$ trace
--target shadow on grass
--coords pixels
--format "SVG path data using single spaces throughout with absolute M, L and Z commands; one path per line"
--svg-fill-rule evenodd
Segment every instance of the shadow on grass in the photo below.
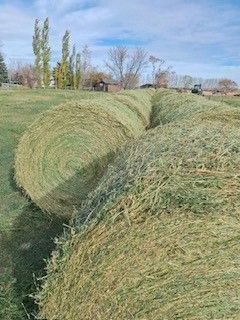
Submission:
M 12 275 L 15 280 L 14 285 L 14 292 L 26 309 L 27 313 L 32 314 L 32 318 L 26 317 L 26 319 L 35 319 L 33 314 L 37 314 L 37 306 L 30 294 L 35 294 L 40 283 L 37 279 L 43 277 L 46 273 L 46 260 L 50 257 L 52 252 L 55 248 L 55 238 L 60 236 L 63 232 L 65 224 L 68 224 L 68 220 L 42 212 L 36 205 L 29 200 L 29 204 L 25 206 L 12 223 L 11 228 L 4 237 L 3 243 L 1 244 L 11 260 L 12 270 Z M 64 194 L 64 190 L 71 190 L 72 185 L 76 188 L 79 198 L 75 196 L 71 200 L 70 196 L 67 201 L 73 203 L 78 208 L 89 193 L 93 190 L 104 173 L 108 165 L 114 159 L 114 154 L 110 153 L 100 159 L 97 158 L 69 179 L 60 185 L 43 198 L 42 201 L 50 201 L 49 198 L 55 200 L 59 203 L 63 202 L 62 209 L 67 210 L 68 206 L 65 207 L 64 200 L 58 197 Z M 21 192 L 21 190 L 16 184 L 14 178 L 14 172 L 12 169 L 9 173 L 10 184 L 13 191 Z
M 29 314 L 37 311 L 37 307 L 30 295 L 36 291 L 37 286 L 36 279 L 45 275 L 46 259 L 48 259 L 55 247 L 54 238 L 62 234 L 63 228 L 63 224 L 67 222 L 44 213 L 33 204 L 28 204 L 17 217 L 13 223 L 12 228 L 4 240 L 4 247 L 6 251 L 11 258 L 12 262 L 13 274 L 15 281 L 14 285 L 15 293 L 22 302 L 26 310 Z

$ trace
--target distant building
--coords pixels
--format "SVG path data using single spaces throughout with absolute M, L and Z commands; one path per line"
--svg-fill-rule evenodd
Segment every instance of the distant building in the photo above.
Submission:
M 112 82 L 99 81 L 99 82 L 94 85 L 93 88 L 94 91 L 98 91 L 111 92 L 117 92 L 121 90 L 121 86 L 119 84 Z

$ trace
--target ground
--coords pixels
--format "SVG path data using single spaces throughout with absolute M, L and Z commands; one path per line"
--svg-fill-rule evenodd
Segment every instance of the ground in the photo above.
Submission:
M 21 306 L 22 300 L 29 309 L 33 308 L 32 301 L 26 296 L 29 292 L 34 291 L 33 273 L 39 276 L 38 272 L 44 267 L 43 259 L 47 257 L 55 244 L 51 240 L 61 232 L 62 228 L 62 221 L 53 221 L 52 217 L 45 215 L 28 200 L 17 188 L 14 181 L 14 157 L 18 142 L 25 129 L 37 118 L 39 114 L 54 107 L 55 106 L 66 101 L 83 98 L 92 93 L 52 90 L 40 90 L 0 90 L 0 182 L 1 186 L 0 191 L 0 297 L 0 319 L 7 320 L 23 319 L 28 316 Z M 213 97 L 212 99 L 223 101 L 235 107 L 240 107 L 240 97 Z

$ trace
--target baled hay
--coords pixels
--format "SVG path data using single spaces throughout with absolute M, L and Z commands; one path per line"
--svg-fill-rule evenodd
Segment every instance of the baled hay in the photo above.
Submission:
M 135 103 L 134 99 L 128 98 L 127 104 L 107 94 L 103 98 L 83 100 L 62 105 L 42 115 L 29 129 L 22 138 L 17 149 L 15 166 L 17 183 L 34 202 L 43 210 L 60 216 L 71 217 L 89 192 L 93 189 L 117 150 L 122 144 L 132 138 L 139 136 L 144 130 L 148 122 L 147 115 L 140 115 Z
M 224 103 L 210 100 L 204 97 L 192 94 L 184 93 L 180 94 L 172 90 L 168 90 L 160 89 L 153 98 L 153 108 L 152 113 L 151 120 L 152 128 L 160 124 L 164 124 L 169 123 L 173 121 L 183 121 L 192 117 L 196 117 L 207 112 L 212 112 L 231 111 L 233 108 L 228 105 Z
M 189 121 L 156 128 L 148 132 L 136 142 L 125 148 L 100 182 L 97 189 L 91 194 L 76 222 L 81 229 L 62 245 L 51 261 L 48 271 L 48 277 L 38 298 L 42 316 L 48 319 L 75 320 L 102 319 L 238 319 L 240 312 L 240 250 L 239 241 L 240 213 L 240 129 L 236 126 L 226 123 L 224 127 L 222 121 L 207 121 L 193 124 Z M 85 231 L 81 226 L 84 219 L 87 223 Z

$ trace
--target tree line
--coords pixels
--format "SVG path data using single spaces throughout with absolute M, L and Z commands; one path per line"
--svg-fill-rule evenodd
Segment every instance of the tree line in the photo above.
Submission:
M 70 48 L 70 31 L 66 30 L 62 38 L 61 48 L 61 56 L 54 67 L 51 67 L 51 58 L 52 52 L 50 44 L 49 35 L 50 27 L 48 17 L 41 23 L 39 19 L 35 20 L 32 42 L 32 46 L 34 57 L 34 64 L 23 64 L 18 62 L 16 66 L 10 66 L 9 71 L 0 52 L 0 84 L 9 80 L 14 83 L 23 85 L 31 88 L 36 87 L 47 88 L 51 86 L 60 89 L 68 89 L 77 90 L 84 87 L 91 88 L 101 81 L 111 81 L 117 84 L 123 89 L 130 89 L 139 86 L 140 81 L 145 73 L 146 67 L 150 65 L 151 73 L 147 77 L 148 84 L 157 87 L 169 87 L 189 89 L 195 84 L 202 84 L 203 89 L 213 90 L 230 91 L 236 89 L 237 85 L 235 82 L 229 79 L 209 79 L 195 78 L 188 75 L 177 75 L 164 59 L 148 54 L 144 48 L 138 47 L 131 49 L 125 46 L 118 46 L 110 48 L 107 53 L 107 58 L 105 62 L 105 70 L 100 70 L 92 66 L 91 59 L 91 49 L 86 45 L 81 50 L 77 50 L 76 45 Z

